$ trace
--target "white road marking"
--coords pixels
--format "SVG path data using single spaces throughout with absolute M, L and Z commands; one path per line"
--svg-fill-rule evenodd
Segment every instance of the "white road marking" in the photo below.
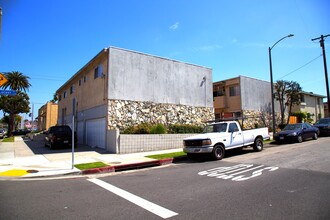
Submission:
M 230 167 L 220 167 L 211 169 L 206 171 L 202 171 L 197 174 L 201 175 L 205 175 L 209 177 L 213 177 L 226 180 L 229 179 L 233 181 L 242 181 L 246 180 L 262 175 L 263 171 L 267 170 L 270 171 L 274 171 L 278 169 L 278 167 L 264 167 L 264 165 L 261 165 L 254 167 L 256 165 L 250 164 L 240 164 Z M 246 175 L 238 175 L 240 174 L 248 172 L 250 172 L 253 171 L 250 176 Z
M 155 204 L 137 196 L 117 187 L 110 184 L 101 180 L 94 178 L 90 179 L 87 180 L 91 182 L 113 193 L 143 208 L 164 219 L 172 217 L 176 215 L 178 215 L 178 213 L 172 211 Z

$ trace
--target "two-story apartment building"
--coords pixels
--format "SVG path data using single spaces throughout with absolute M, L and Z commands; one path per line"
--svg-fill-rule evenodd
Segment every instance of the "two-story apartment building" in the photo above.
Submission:
M 110 47 L 102 50 L 63 85 L 57 90 L 58 100 L 58 124 L 66 124 L 72 127 L 77 131 L 78 143 L 106 149 L 111 152 L 119 152 L 114 143 L 115 138 L 118 142 L 117 130 L 122 130 L 130 126 L 146 122 L 167 124 L 200 124 L 214 118 L 212 96 L 212 69 L 164 58 L 118 48 Z
M 244 124 L 247 127 L 254 127 L 256 124 L 264 126 L 269 126 L 271 121 L 271 91 L 270 82 L 265 81 L 243 76 L 240 76 L 233 78 L 213 83 L 214 108 L 215 114 L 215 118 L 219 119 L 226 118 L 236 118 L 240 117 L 247 118 Z M 302 111 L 307 112 L 312 116 L 315 122 L 320 116 L 324 118 L 323 98 L 325 97 L 311 93 L 301 92 L 302 102 L 300 106 L 294 106 L 292 112 Z M 279 104 L 276 100 L 274 100 L 277 123 L 279 124 L 278 117 L 280 113 Z M 251 120 L 247 119 L 251 117 Z
M 215 117 L 216 119 L 231 118 L 252 118 L 244 121 L 244 127 L 254 127 L 256 122 L 259 124 L 268 124 L 270 119 L 271 105 L 271 98 L 270 83 L 260 80 L 243 76 L 239 76 L 237 77 L 213 83 L 213 91 L 214 101 Z M 267 120 L 264 122 L 260 120 L 262 120 L 260 116 L 261 113 L 263 113 L 263 120 Z
M 57 103 L 49 102 L 47 102 L 47 103 L 40 108 L 39 107 L 38 114 L 38 130 L 48 130 L 48 128 L 57 124 L 58 116 L 58 107 Z
M 324 109 L 323 98 L 327 97 L 326 96 L 315 94 L 311 92 L 306 92 L 302 91 L 300 94 L 301 103 L 298 105 L 293 106 L 292 111 L 293 112 L 299 112 L 299 111 L 303 112 L 307 112 L 313 121 L 315 122 L 319 119 L 325 116 L 324 113 Z

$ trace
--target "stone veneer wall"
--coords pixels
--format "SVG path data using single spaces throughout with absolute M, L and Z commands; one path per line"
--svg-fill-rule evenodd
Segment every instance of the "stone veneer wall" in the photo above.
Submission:
M 271 129 L 272 127 L 272 117 L 271 113 L 267 112 L 256 111 L 252 110 L 245 110 L 241 113 L 243 113 L 244 120 L 243 121 L 243 128 L 246 129 L 252 129 L 258 127 L 267 127 Z M 276 119 L 276 125 L 279 125 L 280 123 L 280 114 L 278 113 L 277 112 L 275 117 Z M 287 114 L 285 114 L 285 118 L 287 118 Z
M 141 123 L 160 123 L 165 125 L 176 124 L 183 124 L 204 125 L 206 121 L 214 120 L 214 112 L 213 108 L 205 107 L 198 107 L 182 105 L 170 104 L 147 102 L 143 102 L 123 100 L 108 100 L 108 130 L 118 129 L 122 130 L 127 128 L 133 125 L 137 125 Z

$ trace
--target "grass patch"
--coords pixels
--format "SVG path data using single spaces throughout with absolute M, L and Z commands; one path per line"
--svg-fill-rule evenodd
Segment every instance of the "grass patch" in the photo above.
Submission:
M 2 142 L 14 142 L 14 136 L 11 137 L 3 138 Z
M 89 163 L 79 164 L 73 165 L 77 168 L 81 170 L 85 170 L 90 169 L 104 167 L 109 166 L 109 165 L 102 162 L 92 162 L 94 163 Z
M 186 153 L 182 152 L 176 152 L 172 153 L 160 154 L 155 155 L 151 155 L 145 156 L 148 158 L 161 160 L 159 159 L 162 159 L 174 158 L 179 157 L 186 156 Z

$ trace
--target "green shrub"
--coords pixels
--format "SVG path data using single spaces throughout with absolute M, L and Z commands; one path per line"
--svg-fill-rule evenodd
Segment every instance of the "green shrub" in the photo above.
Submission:
M 162 124 L 159 124 L 155 125 L 151 128 L 150 133 L 153 134 L 163 134 L 167 133 L 167 131 L 166 127 Z
M 305 112 L 300 112 L 302 111 L 298 112 L 291 113 L 291 116 L 296 116 L 297 118 L 298 123 L 300 123 L 306 120 L 307 118 L 307 113 Z
M 153 125 L 149 123 L 141 123 L 141 124 L 129 127 L 122 132 L 124 134 L 150 134 L 151 132 L 151 128 L 152 130 Z
M 161 124 L 142 123 L 141 124 L 133 126 L 127 128 L 120 133 L 125 134 L 164 134 L 169 133 L 173 134 L 184 133 L 200 133 L 203 131 L 203 127 L 194 125 L 177 124 L 168 126 L 168 129 L 165 125 Z
M 179 124 L 169 125 L 169 133 L 175 134 L 182 133 L 201 133 L 203 131 L 203 127 L 194 125 Z

